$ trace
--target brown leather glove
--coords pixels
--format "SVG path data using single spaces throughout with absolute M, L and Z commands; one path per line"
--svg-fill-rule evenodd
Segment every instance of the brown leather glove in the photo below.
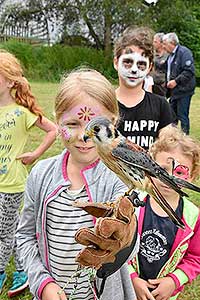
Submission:
M 75 202 L 75 206 L 83 209 L 92 215 L 98 218 L 94 228 L 94 231 L 90 229 L 86 228 L 82 228 L 78 230 L 75 236 L 75 240 L 80 243 L 86 246 L 86 248 L 82 249 L 76 257 L 76 261 L 80 263 L 80 265 L 94 267 L 98 270 L 103 264 L 110 263 L 114 263 L 116 254 L 122 249 L 131 245 L 134 237 L 137 225 L 136 217 L 134 213 L 135 209 L 133 205 L 129 199 L 124 196 L 109 204 L 86 203 L 80 202 Z

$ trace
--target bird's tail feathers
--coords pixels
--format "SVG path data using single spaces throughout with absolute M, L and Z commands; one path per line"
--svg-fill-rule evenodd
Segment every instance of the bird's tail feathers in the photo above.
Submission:
M 156 201 L 161 207 L 168 215 L 171 220 L 180 228 L 185 229 L 185 225 L 181 219 L 180 218 L 174 211 L 167 201 L 160 192 L 154 184 L 152 180 L 151 180 L 153 187 L 153 193 L 154 198 Z
M 183 187 L 181 188 L 186 188 L 200 193 L 200 187 L 193 184 L 180 178 L 173 176 L 174 180 L 178 186 Z
M 158 177 L 159 177 L 159 179 L 169 187 L 175 190 L 179 195 L 183 197 L 183 196 L 188 197 L 188 194 L 181 190 L 181 187 L 183 187 L 183 185 L 179 184 L 177 180 L 176 180 L 177 178 L 173 176 L 171 176 L 166 172 L 161 172 Z

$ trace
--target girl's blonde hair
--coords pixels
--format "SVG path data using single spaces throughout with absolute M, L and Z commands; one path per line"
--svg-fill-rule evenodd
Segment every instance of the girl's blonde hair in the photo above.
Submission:
M 0 49 L 0 73 L 5 79 L 10 81 L 13 82 L 13 86 L 11 88 L 11 95 L 12 93 L 17 104 L 21 105 L 28 108 L 31 112 L 37 115 L 41 118 L 42 118 L 42 112 L 38 105 L 37 106 L 35 98 L 31 92 L 30 86 L 26 78 L 24 77 L 22 67 L 18 59 L 12 54 L 2 49 Z
M 164 151 L 166 152 L 172 150 L 177 147 L 179 148 L 183 155 L 191 159 L 192 165 L 191 176 L 194 180 L 195 179 L 200 175 L 200 143 L 196 140 L 193 138 L 189 136 L 184 134 L 181 130 L 174 126 L 170 125 L 169 125 L 164 128 L 160 130 L 159 136 L 158 138 L 151 147 L 150 149 L 150 153 L 154 160 L 156 157 L 157 153 Z
M 118 108 L 118 104 L 116 98 L 115 91 L 112 85 L 102 74 L 95 70 L 86 68 L 82 68 L 71 71 L 71 73 L 66 76 L 64 76 L 60 86 L 59 91 L 56 97 L 55 106 L 55 112 L 57 121 L 59 120 L 64 111 L 68 110 L 73 104 L 77 101 L 81 103 L 82 99 L 84 93 L 96 100 L 108 110 L 113 116 L 115 122 L 118 118 L 119 113 Z

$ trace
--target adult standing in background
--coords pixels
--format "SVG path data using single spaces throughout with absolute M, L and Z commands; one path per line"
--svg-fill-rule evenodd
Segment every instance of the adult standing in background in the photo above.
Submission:
M 167 61 L 167 72 L 166 77 L 167 83 L 167 87 L 170 92 L 170 97 L 169 101 L 172 108 L 176 114 L 177 118 L 177 124 L 180 120 L 182 130 L 187 134 L 189 134 L 190 127 L 189 116 L 189 112 L 191 99 L 194 92 L 195 87 L 196 83 L 195 78 L 195 72 L 193 56 L 191 51 L 186 47 L 179 44 L 179 40 L 176 34 L 173 32 L 167 34 L 163 36 L 163 44 L 166 50 L 169 54 Z
M 166 72 L 166 62 L 168 57 L 168 53 L 166 51 L 163 46 L 163 36 L 166 35 L 162 32 L 160 32 L 155 34 L 153 39 L 154 55 L 154 65 L 153 70 L 151 74 L 153 77 L 154 84 L 153 87 L 153 93 L 163 96 L 167 96 L 166 95 L 167 90 L 165 82 Z

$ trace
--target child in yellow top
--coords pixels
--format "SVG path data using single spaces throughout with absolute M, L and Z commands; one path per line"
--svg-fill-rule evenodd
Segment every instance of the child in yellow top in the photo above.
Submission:
M 55 124 L 43 116 L 42 112 L 36 103 L 35 98 L 32 94 L 27 80 L 23 75 L 23 71 L 19 61 L 10 53 L 0 49 L 0 212 L 1 210 L 0 219 L 0 294 L 6 279 L 5 269 L 13 250 L 15 233 L 19 215 L 19 207 L 23 197 L 24 187 L 27 175 L 26 165 L 31 164 L 45 152 L 55 140 L 57 128 Z M 14 273 L 13 284 L 9 292 L 9 296 L 12 296 L 24 289 L 28 284 L 27 277 L 23 270 L 20 258 L 16 252 L 15 261 L 17 272 Z M 31 152 L 23 153 L 24 146 L 26 144 L 30 129 L 34 125 L 46 132 L 44 139 L 38 148 Z

